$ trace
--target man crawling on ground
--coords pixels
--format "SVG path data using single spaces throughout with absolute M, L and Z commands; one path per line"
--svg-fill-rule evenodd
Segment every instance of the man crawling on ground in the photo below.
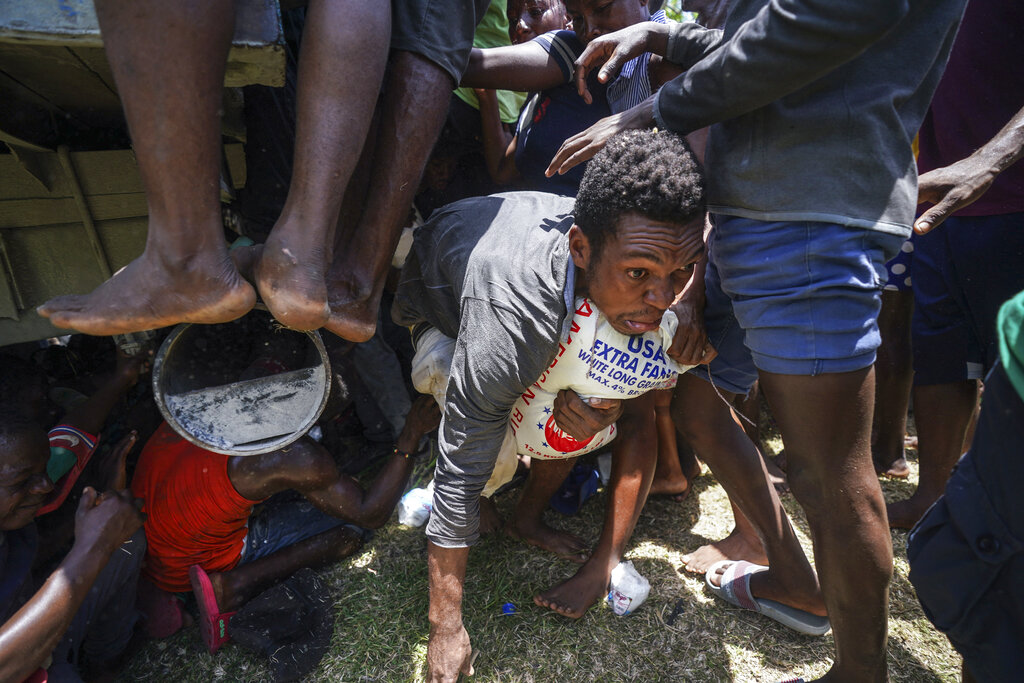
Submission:
M 546 371 L 570 333 L 577 297 L 586 297 L 621 335 L 639 335 L 657 330 L 667 309 L 687 284 L 695 262 L 703 256 L 704 193 L 700 168 L 682 137 L 639 130 L 613 140 L 589 165 L 576 200 L 542 193 L 515 193 L 467 199 L 439 210 L 418 232 L 396 296 L 394 320 L 412 327 L 419 354 L 432 328 L 455 340 L 444 405 L 432 515 L 427 529 L 431 627 L 428 655 L 431 680 L 454 680 L 460 670 L 469 673 L 470 642 L 461 620 L 462 589 L 469 546 L 479 538 L 480 500 L 507 435 L 510 415 L 517 401 Z M 618 564 L 646 498 L 657 458 L 652 393 L 600 410 L 587 406 L 574 392 L 567 392 L 557 418 L 560 428 L 583 441 L 618 419 L 618 436 L 613 456 L 611 493 L 602 534 L 594 551 L 573 578 L 535 598 L 536 603 L 577 619 L 606 593 L 611 570 Z M 707 346 L 699 325 L 688 326 L 673 344 L 670 354 L 680 363 L 700 363 Z M 523 498 L 543 504 L 565 476 L 564 466 L 554 465 L 560 472 L 529 484 Z M 555 550 L 566 542 L 543 525 L 530 541 Z

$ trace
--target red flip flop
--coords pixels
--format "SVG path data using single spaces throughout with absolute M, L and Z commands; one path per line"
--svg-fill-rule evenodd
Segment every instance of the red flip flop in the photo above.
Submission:
M 198 605 L 200 616 L 199 625 L 202 638 L 210 653 L 215 653 L 222 645 L 230 640 L 227 628 L 231 618 L 236 612 L 220 612 L 209 576 L 199 565 L 192 565 L 189 569 L 190 582 Z

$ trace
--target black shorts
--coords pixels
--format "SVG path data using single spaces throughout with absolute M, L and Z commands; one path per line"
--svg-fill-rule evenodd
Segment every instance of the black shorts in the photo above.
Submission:
M 432 61 L 446 71 L 457 86 L 467 65 L 476 27 L 490 4 L 490 0 L 392 0 L 392 20 L 391 49 L 416 53 Z

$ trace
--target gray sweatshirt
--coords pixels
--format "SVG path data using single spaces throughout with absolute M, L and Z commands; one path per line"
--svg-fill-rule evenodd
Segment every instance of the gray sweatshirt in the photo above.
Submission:
M 916 171 L 911 146 L 946 62 L 967 0 L 734 0 L 723 30 L 707 30 L 693 24 L 676 24 L 671 27 L 667 58 L 688 70 L 662 88 L 655 99 L 655 117 L 658 127 L 685 133 L 713 124 L 706 158 L 709 211 L 759 220 L 829 222 L 909 236 L 917 200 Z
M 571 323 L 574 280 L 566 234 L 573 223 L 571 198 L 536 192 L 517 192 L 461 200 L 440 209 L 416 232 L 413 247 L 402 273 L 392 312 L 396 323 L 409 326 L 425 321 L 456 341 L 438 442 L 440 452 L 435 473 L 433 510 L 426 530 L 427 538 L 441 547 L 466 547 L 478 540 L 479 498 L 491 474 L 516 400 L 548 367 Z

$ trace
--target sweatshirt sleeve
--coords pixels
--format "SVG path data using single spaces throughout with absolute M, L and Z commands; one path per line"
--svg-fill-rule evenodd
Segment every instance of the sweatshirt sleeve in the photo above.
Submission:
M 738 28 L 729 38 L 711 46 L 706 42 L 711 37 L 685 24 L 674 25 L 669 39 L 668 60 L 681 65 L 712 47 L 705 57 L 660 90 L 654 102 L 654 116 L 658 127 L 684 133 L 750 112 L 811 83 L 859 55 L 869 46 L 883 37 L 909 10 L 907 0 L 769 0 L 760 10 Z M 682 44 L 697 42 L 697 46 Z
M 510 411 L 522 392 L 541 375 L 551 360 L 552 337 L 557 344 L 557 332 L 545 335 L 541 329 L 524 321 L 521 314 L 480 299 L 467 298 L 462 301 L 460 323 L 446 395 L 444 414 L 438 439 L 439 453 L 435 474 L 433 507 L 426 531 L 429 540 L 441 547 L 466 547 L 475 543 L 479 535 L 479 498 L 492 472 L 507 429 Z

